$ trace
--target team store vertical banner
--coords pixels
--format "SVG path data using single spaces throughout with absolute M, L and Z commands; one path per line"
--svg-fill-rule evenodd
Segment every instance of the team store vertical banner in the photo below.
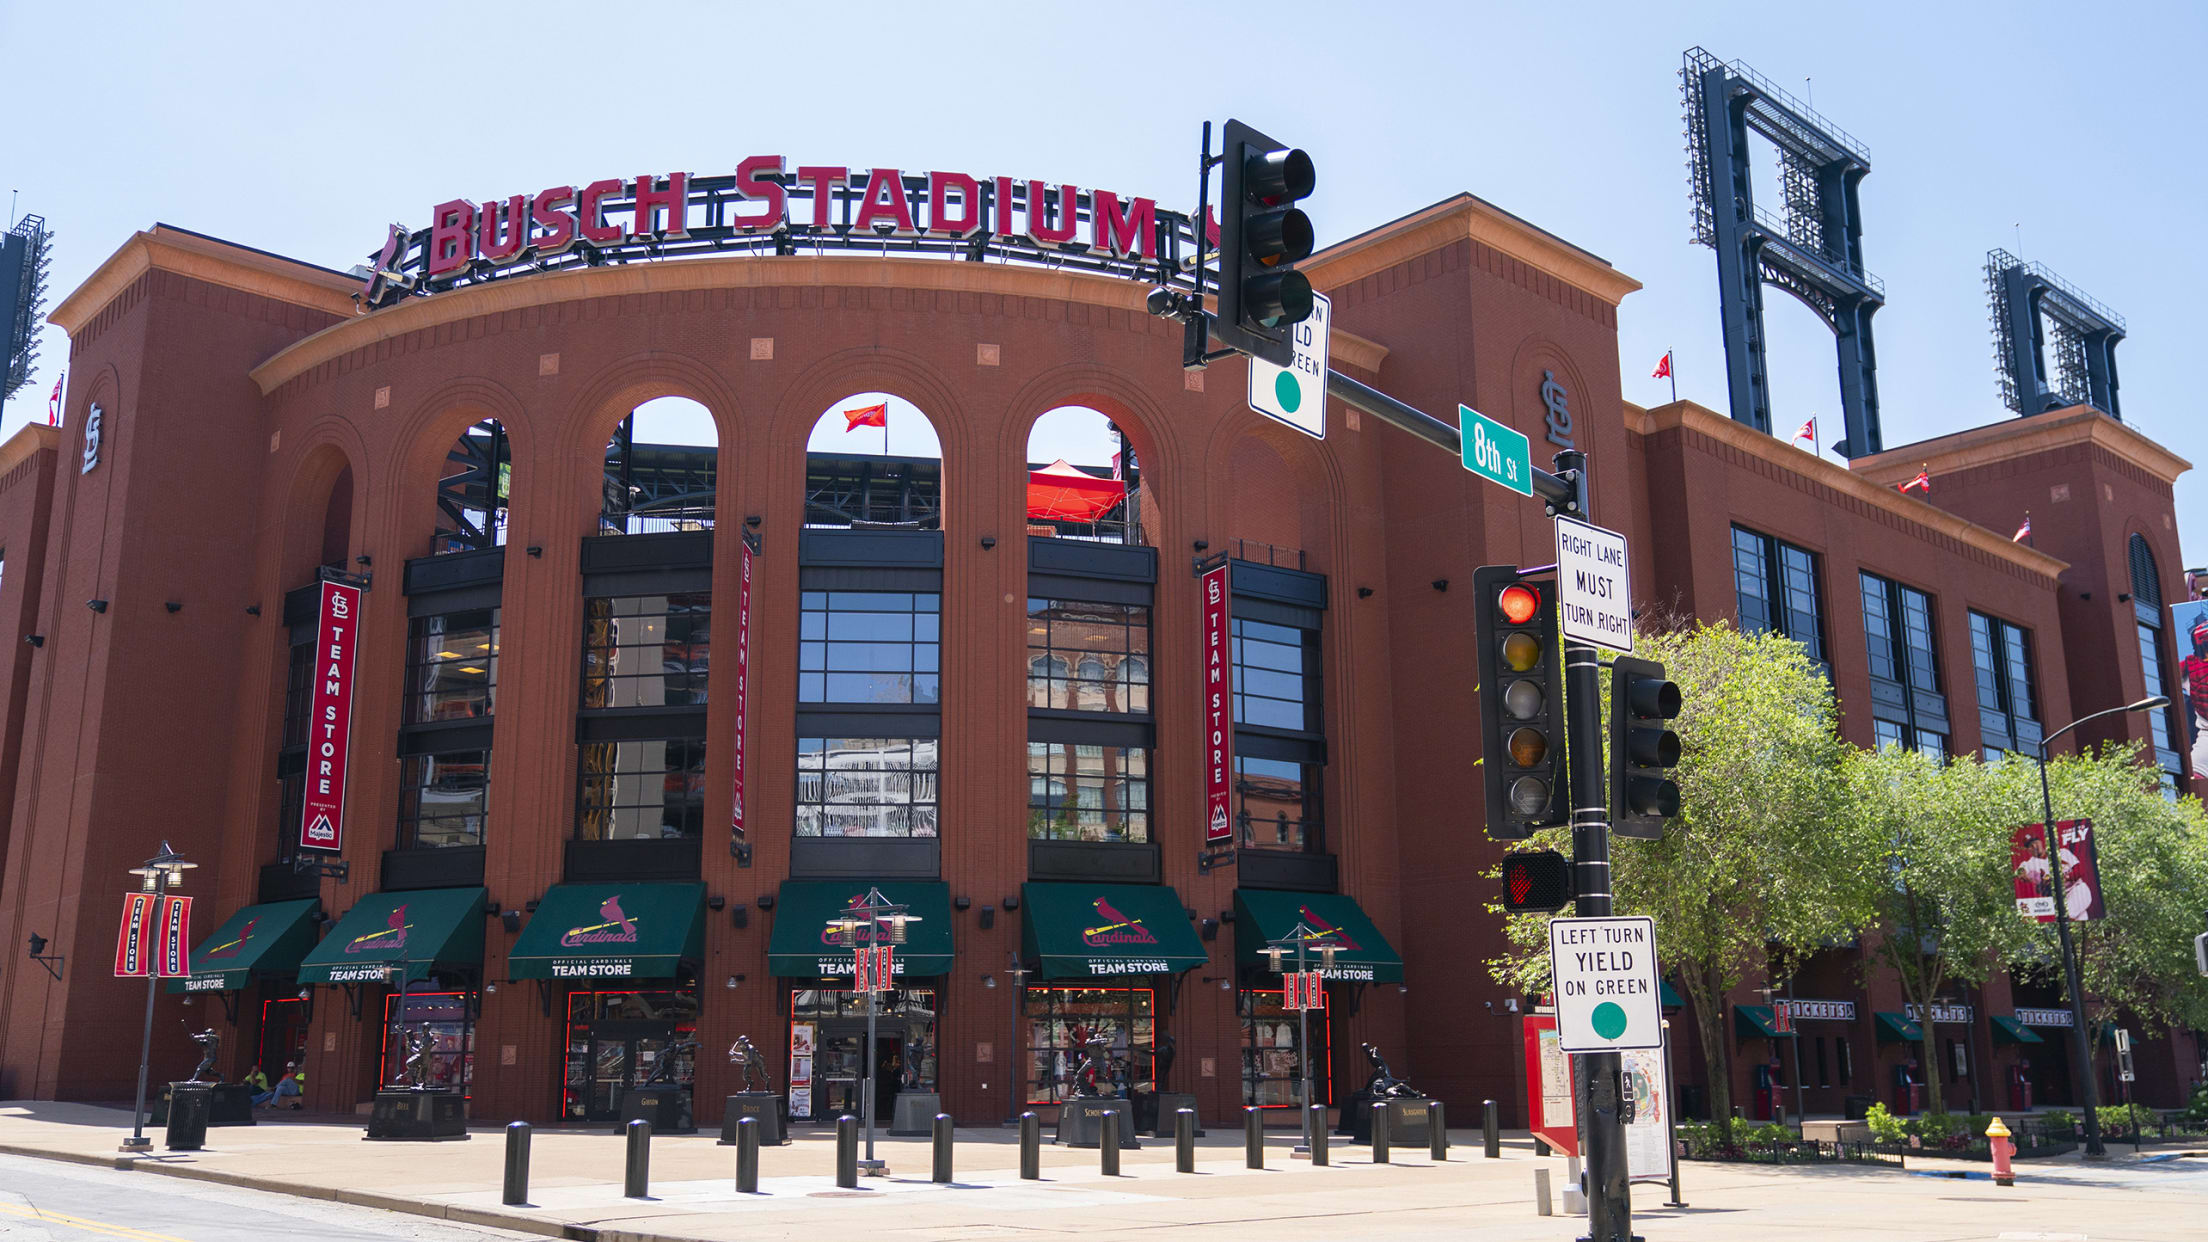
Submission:
M 1207 848 L 1230 842 L 1233 836 L 1229 806 L 1231 782 L 1232 688 L 1228 622 L 1228 569 L 1224 562 L 1202 575 L 1203 639 L 1205 670 L 1204 724 Z
M 740 543 L 736 636 L 735 712 L 737 717 L 733 761 L 733 790 L 731 828 L 731 854 L 739 854 L 746 838 L 745 813 L 745 749 L 747 725 L 748 659 L 753 563 L 753 553 L 748 534 Z
M 189 946 L 189 917 L 192 898 L 185 896 L 163 896 L 158 921 L 159 934 L 155 974 L 167 977 L 181 977 L 191 974 Z
M 344 794 L 349 752 L 349 733 L 361 588 L 355 585 L 326 580 L 321 583 L 309 725 L 309 765 L 301 824 L 300 845 L 309 849 L 341 851 L 343 846 Z
M 114 965 L 114 974 L 118 977 L 144 977 L 152 974 L 152 943 L 154 931 L 155 898 L 151 893 L 126 894 Z
M 126 895 L 114 964 L 115 977 L 176 977 L 190 975 L 189 926 L 191 898 L 137 892 Z

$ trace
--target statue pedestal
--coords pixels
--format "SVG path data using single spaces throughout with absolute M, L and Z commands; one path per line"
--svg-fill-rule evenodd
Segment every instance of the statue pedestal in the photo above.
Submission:
M 696 1128 L 691 1106 L 691 1089 L 677 1084 L 646 1084 L 626 1089 L 622 1094 L 619 1115 L 619 1129 L 624 1130 L 629 1122 L 640 1119 L 649 1122 L 655 1135 L 695 1134 Z
M 1144 1119 L 1152 1123 L 1148 1131 L 1153 1137 L 1164 1139 L 1174 1139 L 1177 1111 L 1182 1108 L 1197 1110 L 1197 1100 L 1193 1094 L 1168 1092 L 1160 1092 L 1149 1097 L 1154 1103 L 1154 1116 Z M 1199 1113 L 1196 1119 L 1195 1135 L 1201 1137 L 1205 1135 Z
M 748 1091 L 726 1096 L 719 1144 L 732 1145 L 737 1143 L 738 1122 L 745 1117 L 753 1117 L 761 1146 L 785 1145 L 790 1141 L 786 1131 L 782 1096 L 773 1093 Z
M 1077 1148 L 1096 1148 L 1100 1146 L 1101 1118 L 1108 1113 L 1117 1114 L 1118 1146 L 1123 1149 L 1139 1148 L 1131 1101 L 1123 1098 L 1094 1098 L 1074 1097 L 1061 1103 L 1054 1141 L 1061 1145 Z
M 1389 1098 L 1385 1102 L 1389 1119 L 1390 1146 L 1400 1148 L 1423 1147 L 1428 1143 L 1427 1100 L 1422 1098 Z M 1370 1145 L 1372 1137 L 1372 1100 L 1363 1099 L 1356 1102 L 1348 1112 L 1349 1131 L 1353 1142 Z
M 377 1093 L 365 1136 L 367 1141 L 463 1141 L 472 1137 L 467 1133 L 465 1099 L 460 1092 L 447 1090 L 384 1089 Z
M 211 1087 L 211 1107 L 208 1122 L 209 1126 L 248 1126 L 257 1124 L 252 1105 L 254 1091 L 246 1084 L 216 1084 Z
M 940 1094 L 936 1093 L 901 1092 L 894 1098 L 894 1112 L 889 1134 L 896 1137 L 926 1137 L 932 1135 L 935 1116 L 942 1111 Z

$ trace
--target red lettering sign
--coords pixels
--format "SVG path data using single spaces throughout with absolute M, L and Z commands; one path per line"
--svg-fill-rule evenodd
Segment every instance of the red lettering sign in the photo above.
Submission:
M 1202 579 L 1204 686 L 1204 763 L 1207 803 L 1205 844 L 1216 845 L 1233 840 L 1230 806 L 1232 738 L 1232 683 L 1228 628 L 1228 581 L 1225 563 L 1205 573 Z
M 753 554 L 749 542 L 740 540 L 738 597 L 737 602 L 734 706 L 736 718 L 736 730 L 733 758 L 732 843 L 741 844 L 745 839 L 745 746 L 747 725 L 748 653 L 751 609 L 752 565 Z
M 150 975 L 153 969 L 152 946 L 155 904 L 153 894 L 139 892 L 126 895 L 114 964 L 114 974 L 118 977 L 144 977 Z
M 163 897 L 158 922 L 159 929 L 158 952 L 155 968 L 155 974 L 170 977 L 181 977 L 191 974 L 189 943 L 189 917 L 192 897 L 171 895 Z
M 321 584 L 319 615 L 313 650 L 306 785 L 299 844 L 308 849 L 339 851 L 343 848 L 344 791 L 349 751 L 349 733 L 361 588 L 345 583 L 325 581 Z

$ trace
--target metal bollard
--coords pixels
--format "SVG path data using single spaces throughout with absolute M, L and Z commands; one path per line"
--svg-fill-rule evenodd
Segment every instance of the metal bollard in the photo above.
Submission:
M 1329 1139 L 1326 1127 L 1326 1110 L 1324 1105 L 1312 1104 L 1309 1108 L 1310 1151 L 1309 1156 L 1312 1165 L 1324 1167 L 1328 1164 Z
M 1195 1173 L 1195 1111 L 1189 1108 L 1181 1108 L 1176 1111 L 1175 1122 L 1176 1169 L 1179 1173 Z
M 836 1119 L 836 1151 L 835 1180 L 838 1187 L 846 1189 L 856 1189 L 858 1180 L 858 1118 L 845 1114 Z
M 1108 1111 L 1099 1116 L 1100 1128 L 1099 1148 L 1100 1152 L 1100 1168 L 1102 1175 L 1109 1177 L 1120 1176 L 1120 1155 L 1118 1129 L 1120 1115 L 1115 1111 Z
M 652 1130 L 649 1121 L 638 1119 L 630 1121 L 626 1128 L 626 1163 L 624 1185 L 624 1198 L 648 1198 L 650 1150 Z
M 1430 1100 L 1427 1105 L 1427 1123 L 1429 1139 L 1429 1156 L 1432 1161 L 1443 1162 L 1448 1159 L 1449 1142 L 1447 1134 L 1444 1103 L 1438 1100 Z
M 759 1162 L 759 1123 L 756 1117 L 745 1116 L 739 1119 L 737 1125 L 737 1162 L 736 1189 L 738 1193 L 753 1194 L 758 1192 Z
M 510 1206 L 525 1204 L 528 1199 L 529 1171 L 532 1129 L 528 1122 L 514 1121 L 507 1127 L 507 1136 L 502 1204 Z
M 954 1125 L 952 1115 L 938 1112 L 933 1121 L 933 1167 L 932 1182 L 939 1184 L 950 1184 L 953 1180 L 953 1138 Z
M 1032 1110 L 1021 1113 L 1019 1124 L 1019 1177 L 1024 1180 L 1040 1180 L 1039 1159 L 1039 1118 Z
M 1388 1106 L 1383 1102 L 1377 1102 L 1371 1105 L 1371 1152 L 1372 1162 L 1377 1165 L 1390 1163 L 1390 1138 Z
M 1265 1149 L 1262 1112 L 1258 1107 L 1245 1107 L 1245 1128 L 1246 1168 L 1260 1171 L 1265 1168 Z
M 1534 1194 L 1537 1215 L 1545 1217 L 1553 1215 L 1550 1181 L 1550 1170 L 1544 1166 L 1534 1169 Z
M 1488 1159 L 1500 1159 L 1499 1112 L 1497 1102 L 1492 1099 L 1483 1100 L 1483 1132 L 1484 1156 Z

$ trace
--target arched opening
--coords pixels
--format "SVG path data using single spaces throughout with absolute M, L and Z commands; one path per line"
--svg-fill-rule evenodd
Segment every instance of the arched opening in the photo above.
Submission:
M 639 404 L 616 428 L 606 447 L 600 535 L 659 533 L 710 529 L 714 522 L 717 490 L 718 432 L 710 409 L 684 397 L 661 397 Z
M 859 392 L 832 404 L 816 422 L 807 443 L 806 527 L 888 530 L 941 530 L 942 496 L 942 448 L 933 424 L 917 406 L 902 398 L 883 392 Z
M 321 546 L 319 564 L 341 569 L 345 566 L 349 550 L 353 501 L 353 477 L 348 463 L 333 482 L 323 513 Z
M 431 552 L 432 556 L 485 550 L 505 544 L 512 463 L 511 443 L 500 420 L 487 418 L 467 428 L 457 437 L 445 460 L 436 491 L 437 522 Z
M 1026 519 L 1028 535 L 1131 544 L 1147 543 L 1143 523 L 1144 497 L 1139 463 L 1126 435 L 1108 416 L 1091 408 L 1069 404 L 1044 412 L 1030 430 L 1027 453 Z

